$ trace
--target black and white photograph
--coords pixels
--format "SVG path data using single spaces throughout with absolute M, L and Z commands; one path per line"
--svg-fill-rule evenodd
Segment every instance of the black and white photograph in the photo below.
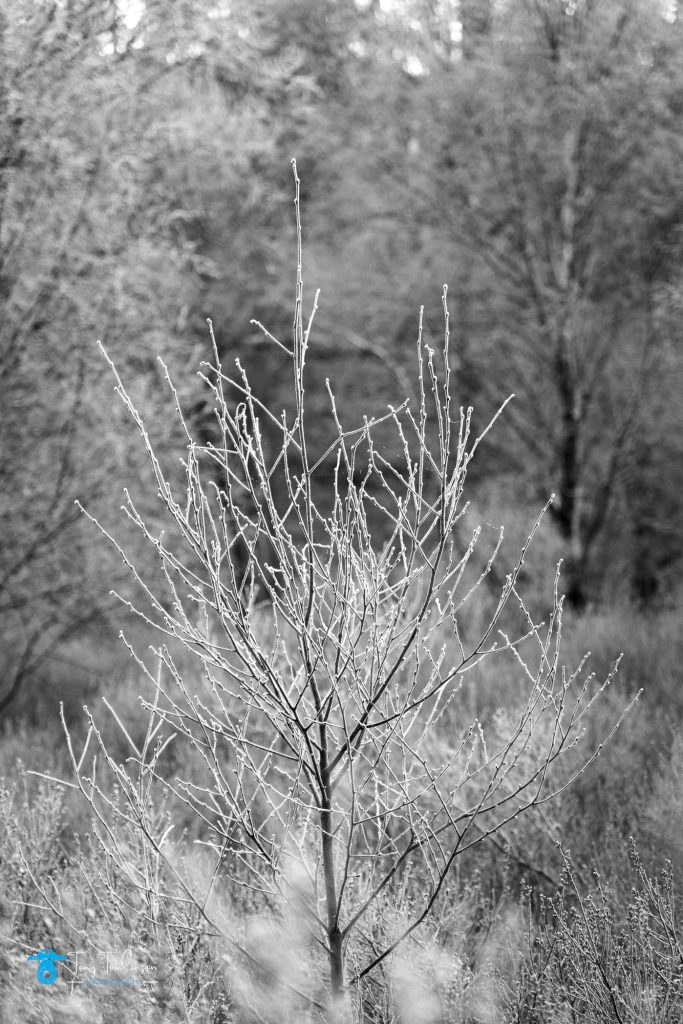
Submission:
M 0 1024 L 683 1024 L 683 6 L 673 0 L 0 0 Z

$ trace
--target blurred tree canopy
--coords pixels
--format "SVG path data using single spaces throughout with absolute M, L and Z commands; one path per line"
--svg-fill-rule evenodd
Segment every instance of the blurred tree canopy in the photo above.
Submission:
M 224 360 L 239 356 L 270 402 L 279 395 L 287 365 L 265 349 L 253 317 L 286 342 L 291 331 L 295 252 L 289 159 L 296 155 L 303 184 L 306 302 L 322 289 L 310 367 L 331 379 L 346 421 L 360 420 L 370 397 L 394 403 L 405 398 L 422 303 L 427 337 L 442 332 L 441 285 L 447 281 L 458 395 L 483 421 L 512 390 L 517 394 L 478 468 L 482 488 L 509 480 L 520 506 L 538 505 L 554 490 L 553 524 L 566 558 L 564 584 L 573 606 L 625 597 L 650 602 L 672 597 L 680 565 L 683 501 L 682 371 L 683 221 L 683 40 L 678 5 L 650 0 L 81 0 L 0 0 L 0 710 L 77 636 L 87 635 L 113 615 L 107 592 L 118 580 L 117 560 L 98 547 L 74 506 L 75 497 L 107 520 L 126 481 L 144 497 L 145 475 L 94 341 L 100 337 L 147 408 L 171 459 L 182 453 L 155 354 L 183 370 L 208 352 L 205 317 L 212 316 Z M 200 390 L 189 383 L 184 397 L 200 433 L 213 431 Z M 331 427 L 323 391 L 312 397 L 321 447 Z

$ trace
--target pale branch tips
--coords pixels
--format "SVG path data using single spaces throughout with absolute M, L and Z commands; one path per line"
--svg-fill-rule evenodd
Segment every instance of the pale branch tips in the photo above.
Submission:
M 329 381 L 330 436 L 315 450 L 307 430 L 305 367 L 313 316 L 304 330 L 299 182 L 295 167 L 297 229 L 296 301 L 293 334 L 293 412 L 277 414 L 265 404 L 238 362 L 234 376 L 224 370 L 212 328 L 213 364 L 203 364 L 201 375 L 213 398 L 217 434 L 207 443 L 196 442 L 168 374 L 187 448 L 178 481 L 163 468 L 140 414 L 115 370 L 118 392 L 140 430 L 168 531 L 157 536 L 128 497 L 127 514 L 156 552 L 161 576 L 150 581 L 125 557 L 152 610 L 138 612 L 164 635 L 156 677 L 136 658 L 154 695 L 143 700 L 149 728 L 142 744 L 123 731 L 133 755 L 124 766 L 113 759 L 91 717 L 89 726 L 122 800 L 115 802 L 70 746 L 77 783 L 98 816 L 108 857 L 123 870 L 128 853 L 117 840 L 117 827 L 137 830 L 155 859 L 154 906 L 190 903 L 210 930 L 235 944 L 238 930 L 220 909 L 242 886 L 275 927 L 280 927 L 293 898 L 292 874 L 305 935 L 297 941 L 309 972 L 290 985 L 290 997 L 317 999 L 325 986 L 333 1004 L 396 949 L 433 910 L 457 858 L 563 791 L 599 753 L 599 746 L 578 756 L 579 726 L 606 685 L 592 693 L 590 679 L 559 669 L 562 599 L 556 578 L 548 622 L 537 624 L 521 597 L 521 572 L 539 517 L 492 606 L 484 593 L 503 539 L 499 534 L 492 553 L 479 555 L 480 528 L 459 546 L 454 529 L 465 518 L 464 489 L 471 456 L 498 416 L 473 440 L 470 410 L 455 410 L 449 356 L 448 308 L 444 289 L 444 342 L 439 358 L 418 336 L 417 413 L 406 403 L 351 430 L 345 428 Z M 492 672 L 506 659 L 526 690 L 504 717 L 485 722 L 456 713 L 466 680 Z M 178 850 L 155 810 L 162 792 L 183 807 L 215 861 L 205 887 L 177 870 Z M 409 867 L 424 879 L 429 896 L 404 928 L 369 945 L 366 921 Z M 166 772 L 162 756 L 172 737 L 187 748 L 188 777 Z M 378 427 L 395 429 L 401 458 L 385 458 L 376 439 Z M 313 477 L 321 466 L 331 467 L 328 500 L 320 500 Z M 126 867 L 138 890 L 151 894 L 149 876 Z M 373 538 L 370 510 L 385 523 L 382 542 Z M 488 611 L 478 629 L 467 618 L 473 605 Z M 257 954 L 239 944 L 252 967 Z

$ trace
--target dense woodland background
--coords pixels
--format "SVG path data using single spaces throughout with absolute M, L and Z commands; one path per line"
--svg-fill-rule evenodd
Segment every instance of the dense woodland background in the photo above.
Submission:
M 17 756 L 32 768 L 61 761 L 56 705 L 64 699 L 70 721 L 102 692 L 132 703 L 134 669 L 115 635 L 145 636 L 110 591 L 133 594 L 122 560 L 77 510 L 76 499 L 134 548 L 119 510 L 126 485 L 155 520 L 146 459 L 95 342 L 100 338 L 144 413 L 150 432 L 171 465 L 184 450 L 156 354 L 167 359 L 196 435 L 210 440 L 215 425 L 195 369 L 211 354 L 206 319 L 211 316 L 224 363 L 239 358 L 270 404 L 288 403 L 288 366 L 252 320 L 286 341 L 291 335 L 296 247 L 290 157 L 296 157 L 302 182 L 305 306 L 322 290 L 308 365 L 316 444 L 322 452 L 334 430 L 322 381 L 329 376 L 347 425 L 411 394 L 420 306 L 426 335 L 437 343 L 443 331 L 442 284 L 447 283 L 457 404 L 472 405 L 479 428 L 511 392 L 516 396 L 480 451 L 470 479 L 473 514 L 506 532 L 504 551 L 511 562 L 548 494 L 556 496 L 525 569 L 529 604 L 541 617 L 549 604 L 555 563 L 562 557 L 568 660 L 591 648 L 599 672 L 625 652 L 613 710 L 641 686 L 644 697 L 608 751 L 562 806 L 557 826 L 579 858 L 623 877 L 626 837 L 634 834 L 654 866 L 667 856 L 683 868 L 683 745 L 674 741 L 683 720 L 683 588 L 683 11 L 660 0 L 1 0 L 0 22 L 0 775 L 15 776 Z M 484 702 L 506 705 L 492 681 Z M 334 467 L 321 466 L 318 476 L 323 495 Z M 550 851 L 536 865 L 555 878 Z
M 289 158 L 296 154 L 302 179 L 307 299 L 322 293 L 310 379 L 331 377 L 348 421 L 359 420 L 371 399 L 396 402 L 410 392 L 419 307 L 424 304 L 426 333 L 438 339 L 442 328 L 441 285 L 448 283 L 458 397 L 482 423 L 511 391 L 517 396 L 477 468 L 480 500 L 498 520 L 539 507 L 554 492 L 552 544 L 565 559 L 564 586 L 575 610 L 636 605 L 645 611 L 675 605 L 679 597 L 683 490 L 680 339 L 683 167 L 681 26 L 673 4 L 651 2 L 420 3 L 314 2 L 5 3 L 0 24 L 0 249 L 2 460 L 1 592 L 4 713 L 15 710 L 22 690 L 34 703 L 70 641 L 87 644 L 112 614 L 105 583 L 115 568 L 74 509 L 74 497 L 107 516 L 139 469 L 95 341 L 100 337 L 128 381 L 150 401 L 156 430 L 166 427 L 157 353 L 185 373 L 209 353 L 206 317 L 212 316 L 223 356 L 256 368 L 266 399 L 286 393 L 282 369 L 252 319 L 285 339 L 291 334 L 293 230 Z M 200 389 L 187 396 L 198 431 L 211 431 Z M 325 440 L 327 398 L 319 389 L 321 445 Z

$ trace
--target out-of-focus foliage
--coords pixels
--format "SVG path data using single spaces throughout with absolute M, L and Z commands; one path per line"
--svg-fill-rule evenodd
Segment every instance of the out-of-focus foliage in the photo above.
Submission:
M 112 608 L 107 593 L 117 581 L 117 567 L 81 521 L 74 499 L 101 513 L 120 502 L 122 481 L 135 488 L 143 467 L 130 464 L 127 423 L 112 402 L 112 383 L 94 342 L 100 337 L 109 351 L 122 357 L 135 391 L 147 395 L 163 432 L 161 372 L 156 355 L 184 363 L 194 354 L 187 325 L 193 299 L 213 265 L 200 251 L 192 231 L 200 207 L 214 199 L 204 187 L 210 179 L 220 188 L 221 166 L 229 164 L 228 140 L 234 147 L 249 134 L 247 110 L 235 117 L 220 96 L 219 71 L 242 60 L 249 47 L 230 45 L 207 61 L 215 35 L 234 38 L 222 19 L 211 30 L 210 9 L 181 4 L 148 5 L 136 27 L 126 24 L 132 8 L 106 0 L 78 0 L 74 3 L 11 3 L 0 12 L 0 638 L 2 666 L 1 708 L 13 700 L 26 680 L 46 677 L 46 660 L 73 656 L 73 638 L 99 625 Z M 227 151 L 212 154 L 209 142 L 223 133 Z M 233 167 L 235 179 L 244 179 L 240 168 Z
M 162 403 L 157 351 L 176 362 L 194 361 L 206 342 L 205 316 L 212 316 L 224 359 L 240 358 L 268 401 L 279 401 L 287 361 L 266 350 L 254 317 L 287 342 L 291 307 L 293 238 L 288 158 L 296 154 L 302 176 L 306 302 L 323 289 L 309 360 L 324 362 L 346 421 L 360 420 L 372 396 L 397 404 L 410 390 L 405 369 L 411 363 L 421 303 L 427 339 L 441 332 L 440 285 L 448 281 L 457 398 L 475 404 L 480 423 L 511 390 L 517 394 L 495 448 L 489 445 L 478 470 L 483 489 L 508 487 L 521 508 L 557 493 L 554 518 L 569 596 L 577 606 L 606 599 L 666 600 L 675 593 L 683 519 L 680 322 L 682 153 L 678 124 L 683 96 L 680 19 L 672 5 L 644 0 L 514 3 L 335 0 L 149 0 L 135 4 L 104 0 L 4 0 L 0 18 L 0 479 L 0 604 L 4 681 L 0 697 L 36 674 L 64 639 L 104 612 L 102 577 L 114 571 L 76 517 L 74 496 L 100 513 L 119 501 L 124 478 L 143 495 L 142 466 L 126 465 L 125 429 L 94 341 L 101 336 L 134 389 Z M 332 430 L 325 395 L 310 394 L 320 448 Z M 186 396 L 190 415 L 208 439 L 214 429 L 199 392 Z M 325 487 L 331 467 L 317 474 Z
M 421 32 L 427 68 L 419 91 L 420 155 L 425 167 L 425 211 L 440 238 L 449 237 L 452 254 L 467 271 L 455 284 L 463 319 L 464 350 L 479 402 L 496 404 L 512 390 L 520 399 L 511 410 L 511 429 L 495 454 L 498 468 L 517 472 L 533 494 L 557 493 L 553 514 L 569 555 L 566 587 L 575 605 L 607 594 L 617 581 L 606 569 L 611 562 L 621 578 L 629 575 L 639 596 L 649 597 L 661 581 L 661 568 L 651 562 L 649 576 L 641 567 L 662 528 L 637 500 L 646 464 L 663 455 L 651 429 L 664 397 L 668 433 L 681 431 L 667 369 L 669 350 L 661 316 L 671 287 L 681 270 L 676 258 L 681 220 L 681 167 L 680 106 L 683 96 L 679 24 L 666 19 L 664 5 L 615 1 L 568 4 L 545 0 L 535 4 L 496 4 L 464 61 L 443 53 L 441 33 Z M 680 529 L 680 506 L 661 515 Z

